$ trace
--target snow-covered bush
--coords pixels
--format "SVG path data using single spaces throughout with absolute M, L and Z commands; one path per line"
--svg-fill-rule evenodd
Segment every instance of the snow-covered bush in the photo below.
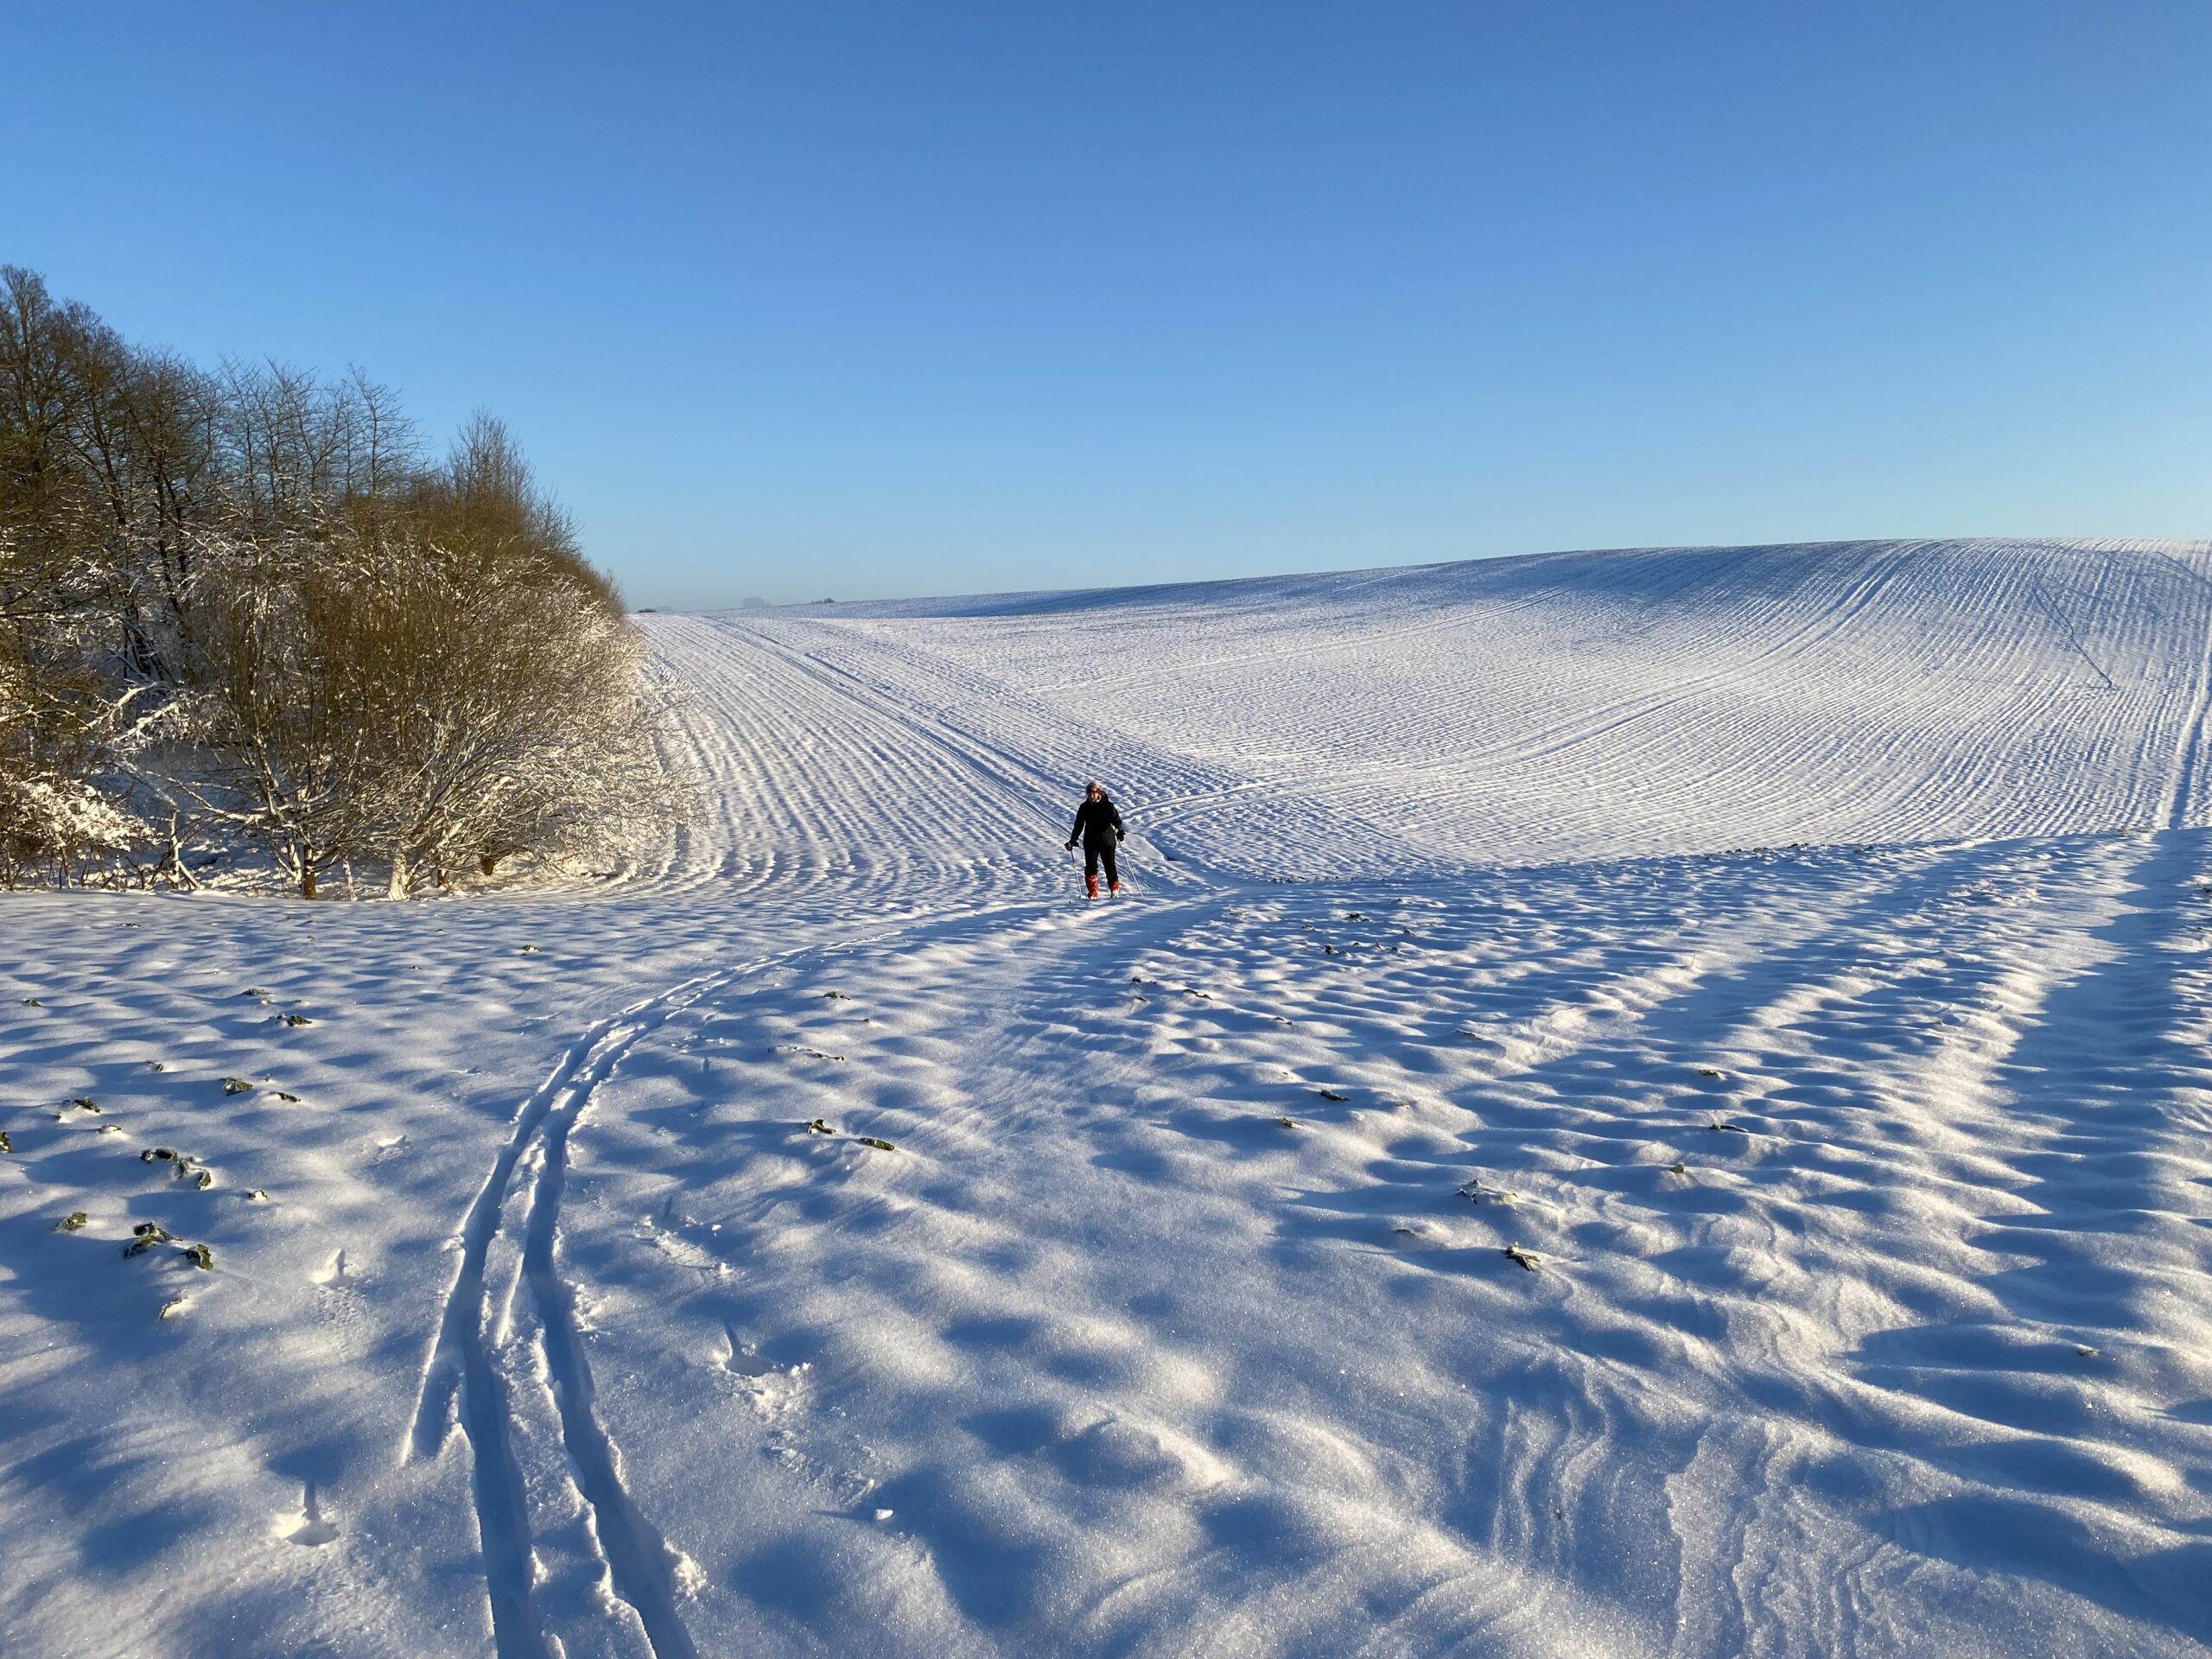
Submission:
M 86 781 L 39 764 L 19 724 L 10 725 L 0 712 L 0 887 L 16 887 L 28 872 L 51 868 L 64 881 L 80 873 L 91 860 L 131 847 L 143 838 L 144 830 L 118 803 Z
M 372 535 L 337 527 L 314 539 L 291 534 L 204 543 L 188 622 L 188 684 L 172 718 L 200 773 L 175 780 L 202 810 L 262 844 L 309 896 L 334 866 L 378 865 L 393 897 L 461 868 L 486 871 L 518 853 L 548 860 L 613 849 L 639 827 L 681 808 L 652 744 L 658 711 L 642 673 L 642 645 L 633 627 L 602 593 L 546 568 L 504 565 L 427 540 L 403 523 Z
M 69 661 L 63 620 L 26 597 L 12 537 L 0 531 L 0 886 L 14 887 L 29 872 L 49 869 L 65 880 L 81 874 L 91 861 L 128 848 L 143 833 L 127 811 L 92 779 L 120 711 L 97 679 Z
M 394 895 L 523 854 L 546 860 L 606 852 L 682 803 L 658 762 L 640 638 L 499 423 L 477 416 L 443 460 L 431 463 L 389 392 L 358 374 L 335 384 L 275 364 L 204 372 L 175 357 L 130 346 L 84 306 L 54 301 L 35 273 L 0 266 L 0 878 L 35 865 L 67 876 L 86 856 L 150 841 L 140 817 L 166 825 L 159 869 L 188 881 L 185 843 L 199 836 L 257 845 L 308 895 L 333 868 L 374 865 Z

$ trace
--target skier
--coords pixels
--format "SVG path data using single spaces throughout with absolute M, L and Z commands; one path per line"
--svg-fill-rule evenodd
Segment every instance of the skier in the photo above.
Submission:
M 1087 783 L 1084 800 L 1077 809 L 1066 848 L 1072 851 L 1080 838 L 1084 849 L 1087 898 L 1094 899 L 1098 896 L 1098 871 L 1103 862 L 1109 895 L 1120 891 L 1115 850 L 1124 836 L 1119 812 L 1097 781 Z

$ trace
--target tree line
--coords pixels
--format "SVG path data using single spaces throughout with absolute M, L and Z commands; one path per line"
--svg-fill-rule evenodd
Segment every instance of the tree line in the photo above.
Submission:
M 130 343 L 83 303 L 55 298 L 35 272 L 0 265 L 0 886 L 35 880 L 194 883 L 206 861 L 251 849 L 312 898 L 339 873 L 352 893 L 364 876 L 395 897 L 521 857 L 549 863 L 617 853 L 643 827 L 681 813 L 684 793 L 658 762 L 657 703 L 637 630 L 500 422 L 480 414 L 434 455 L 388 390 L 356 371 L 337 380 L 270 363 L 197 365 L 175 353 Z

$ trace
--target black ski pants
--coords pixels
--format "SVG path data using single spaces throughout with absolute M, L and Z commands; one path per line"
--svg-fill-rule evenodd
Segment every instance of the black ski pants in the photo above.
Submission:
M 1087 839 L 1084 842 L 1084 866 L 1086 880 L 1095 880 L 1103 866 L 1109 887 L 1118 886 L 1116 847 L 1114 841 L 1109 837 L 1096 842 Z

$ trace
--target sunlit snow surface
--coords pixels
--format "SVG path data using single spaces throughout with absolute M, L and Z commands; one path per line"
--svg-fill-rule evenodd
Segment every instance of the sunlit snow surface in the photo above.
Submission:
M 2212 1631 L 2212 784 L 2204 766 L 2212 549 L 1993 542 L 1593 555 L 1205 587 L 647 620 L 711 808 L 620 884 L 405 906 L 94 894 L 0 899 L 0 1652 L 8 1655 L 1262 1655 L 2200 1654 Z M 1126 811 L 1131 892 L 1087 912 L 1060 840 L 1085 776 Z M 175 1237 L 126 1259 L 134 1224 Z

